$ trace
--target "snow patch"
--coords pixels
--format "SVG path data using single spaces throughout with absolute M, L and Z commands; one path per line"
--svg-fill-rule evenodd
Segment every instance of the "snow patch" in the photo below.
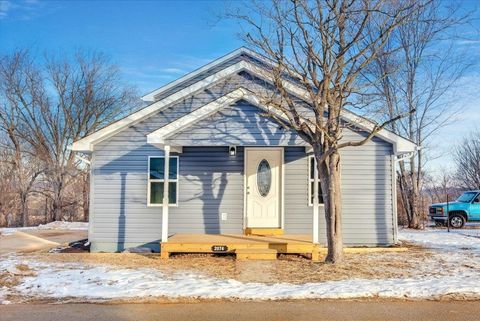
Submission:
M 290 299 L 324 299 L 380 297 L 385 298 L 406 298 L 429 299 L 452 295 L 480 297 L 480 238 L 458 231 L 448 233 L 443 230 L 435 230 L 419 231 L 401 230 L 399 236 L 402 240 L 422 245 L 432 249 L 433 254 L 420 270 L 419 277 L 380 279 L 351 279 L 314 283 L 297 284 L 279 283 L 274 284 L 256 283 L 246 283 L 231 279 L 219 279 L 185 271 L 179 271 L 173 275 L 165 274 L 158 270 L 149 268 L 127 269 L 107 266 L 89 265 L 82 263 L 46 263 L 38 261 L 33 258 L 11 254 L 0 257 L 0 272 L 9 271 L 19 263 L 27 264 L 36 274 L 23 276 L 22 283 L 9 289 L 0 289 L 0 302 L 4 301 L 8 293 L 34 298 L 50 298 L 54 299 L 75 298 L 86 301 L 124 299 L 143 299 L 157 297 L 167 297 L 171 298 L 190 297 L 211 299 L 216 298 L 233 298 L 263 300 Z
M 45 224 L 41 224 L 37 226 L 26 227 L 4 228 L 0 228 L 0 235 L 10 235 L 17 231 L 36 230 L 88 230 L 88 222 L 73 222 L 59 221 L 55 221 L 50 223 Z
M 452 230 L 449 232 L 445 229 L 440 230 L 436 229 L 418 230 L 413 230 L 401 229 L 398 236 L 399 240 L 416 244 L 427 248 L 447 250 L 463 250 L 467 249 L 476 251 L 480 251 L 480 230 L 471 229 L 473 230 Z
M 102 266 L 89 266 L 78 264 L 48 264 L 32 261 L 26 263 L 35 270 L 37 276 L 25 277 L 23 283 L 11 289 L 25 296 L 60 299 L 66 297 L 90 300 L 100 300 L 136 298 L 163 297 L 177 298 L 184 297 L 207 298 L 233 298 L 263 300 L 290 299 L 318 299 L 383 297 L 384 298 L 432 298 L 454 294 L 480 295 L 480 284 L 477 272 L 465 270 L 449 277 L 435 276 L 424 278 L 416 278 L 376 280 L 354 279 L 317 283 L 295 284 L 281 283 L 275 284 L 245 283 L 230 279 L 226 280 L 203 276 L 193 273 L 181 272 L 168 276 L 158 270 L 146 268 L 134 269 L 121 269 Z M 18 263 L 18 259 L 12 256 L 3 261 L 0 268 Z

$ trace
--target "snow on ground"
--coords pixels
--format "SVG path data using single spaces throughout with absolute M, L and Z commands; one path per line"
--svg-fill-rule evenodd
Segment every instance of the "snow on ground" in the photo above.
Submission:
M 405 241 L 419 245 L 427 248 L 447 250 L 469 249 L 476 251 L 480 251 L 480 229 L 472 229 L 450 230 L 450 232 L 445 229 L 408 230 L 402 228 L 399 232 L 399 241 Z
M 179 271 L 172 275 L 166 275 L 159 270 L 147 268 L 128 269 L 105 266 L 91 266 L 80 263 L 70 264 L 36 262 L 33 258 L 18 256 L 14 254 L 4 256 L 0 262 L 0 271 L 12 271 L 12 266 L 21 263 L 28 265 L 35 272 L 36 276 L 24 276 L 22 282 L 3 294 L 18 294 L 32 298 L 50 298 L 54 299 L 71 298 L 87 301 L 122 299 L 150 299 L 156 297 L 235 298 L 261 300 L 274 299 L 361 298 L 377 297 L 390 298 L 409 298 L 428 299 L 454 295 L 473 297 L 480 297 L 480 238 L 457 231 L 451 233 L 441 230 L 416 231 L 401 230 L 400 239 L 433 248 L 434 255 L 425 268 L 430 274 L 412 278 L 380 279 L 352 279 L 315 283 L 296 284 L 280 283 L 275 284 L 251 283 L 208 277 L 183 271 Z
M 0 234 L 4 235 L 8 235 L 12 234 L 16 231 L 37 230 L 52 230 L 50 229 L 56 230 L 60 229 L 69 230 L 88 230 L 88 222 L 71 222 L 59 221 L 55 221 L 50 223 L 45 224 L 41 224 L 37 226 L 26 227 L 4 228 L 0 228 Z

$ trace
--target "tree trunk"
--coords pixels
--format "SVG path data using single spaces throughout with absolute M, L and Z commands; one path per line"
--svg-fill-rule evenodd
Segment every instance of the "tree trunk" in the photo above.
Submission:
M 55 191 L 52 200 L 52 217 L 54 221 L 61 221 L 62 219 L 61 197 L 61 192 L 59 189 Z
M 25 193 L 21 193 L 21 207 L 22 225 L 23 227 L 27 227 L 28 225 L 28 205 L 27 203 L 28 197 Z
M 53 211 L 52 215 L 55 221 L 61 221 L 63 217 L 62 212 L 62 195 L 64 191 L 63 190 L 63 175 L 61 174 L 57 176 L 56 176 L 54 181 L 53 182 L 53 188 L 52 207 L 52 211 Z
M 328 263 L 339 263 L 343 261 L 343 249 L 342 226 L 341 190 L 340 161 L 340 156 L 338 152 L 335 152 L 328 157 L 326 161 L 318 166 L 319 177 L 324 195 L 324 203 L 326 223 L 327 244 L 328 248 L 327 256 L 325 261 Z
M 403 161 L 400 164 L 399 184 L 401 195 L 402 200 L 404 204 L 404 209 L 407 219 L 408 227 L 416 229 L 420 228 L 420 208 L 419 204 L 420 196 L 420 189 L 418 177 L 418 173 L 416 167 L 414 159 L 411 159 L 410 170 L 407 170 Z
M 415 159 L 416 155 L 413 155 L 410 160 L 410 182 L 411 186 L 410 201 L 411 221 L 409 225 L 410 228 L 418 229 L 420 228 L 419 209 L 419 200 L 420 194 L 417 176 L 418 175 L 417 170 Z

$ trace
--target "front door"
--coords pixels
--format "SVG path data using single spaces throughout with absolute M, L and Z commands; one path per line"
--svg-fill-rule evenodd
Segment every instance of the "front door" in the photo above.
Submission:
M 245 158 L 246 166 L 246 226 L 249 228 L 281 228 L 281 214 L 282 176 L 283 148 L 246 148 Z

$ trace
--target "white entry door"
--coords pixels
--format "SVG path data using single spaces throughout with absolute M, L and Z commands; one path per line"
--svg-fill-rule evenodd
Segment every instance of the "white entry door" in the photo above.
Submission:
M 281 218 L 282 176 L 283 148 L 246 148 L 245 156 L 246 168 L 246 226 L 250 228 L 281 228 Z

